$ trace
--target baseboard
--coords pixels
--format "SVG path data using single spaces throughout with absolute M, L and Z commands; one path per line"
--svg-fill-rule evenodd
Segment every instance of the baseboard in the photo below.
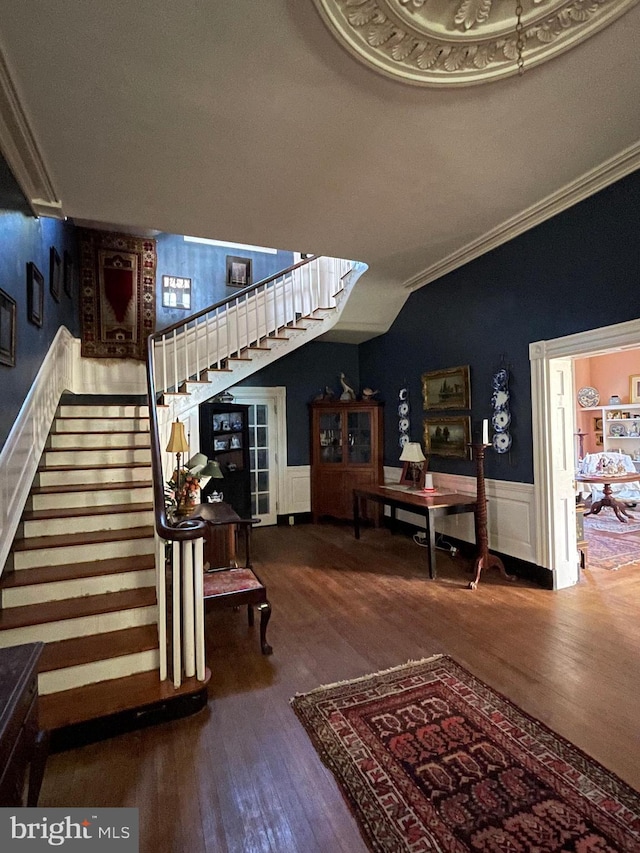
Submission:
M 300 512 L 283 515 L 277 515 L 277 526 L 291 526 L 301 524 L 307 524 L 312 522 L 312 516 L 310 512 Z
M 521 579 L 530 581 L 543 588 L 553 590 L 553 574 L 550 570 L 519 558 L 490 549 L 490 552 L 501 559 L 508 574 L 512 574 Z M 442 538 L 449 544 L 455 547 L 459 554 L 469 559 L 473 559 L 476 553 L 476 545 L 443 533 Z M 387 517 L 385 517 L 384 525 L 389 528 L 393 525 L 394 532 L 400 532 L 412 537 L 416 531 L 415 525 L 399 520 L 393 522 Z
M 77 748 L 129 732 L 193 715 L 206 707 L 209 698 L 206 682 L 198 691 L 164 700 L 136 709 L 130 709 L 110 715 L 63 727 L 51 732 L 50 752 L 55 753 Z

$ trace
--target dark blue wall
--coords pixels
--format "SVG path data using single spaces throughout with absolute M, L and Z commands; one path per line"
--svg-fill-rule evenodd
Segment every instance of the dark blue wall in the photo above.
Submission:
M 239 384 L 249 386 L 267 387 L 286 386 L 288 465 L 308 465 L 310 461 L 310 425 L 308 404 L 328 386 L 339 396 L 342 391 L 339 376 L 344 371 L 347 380 L 356 390 L 360 391 L 360 372 L 358 366 L 358 347 L 353 345 L 313 341 L 281 358 Z
M 228 255 L 251 259 L 253 284 L 290 266 L 293 262 L 293 252 L 279 251 L 275 254 L 189 242 L 179 235 L 163 234 L 157 237 L 157 293 L 156 326 L 158 330 L 182 321 L 188 316 L 235 294 L 237 289 L 226 285 L 226 259 Z M 162 307 L 162 275 L 192 278 L 192 295 L 191 310 Z
M 0 447 L 3 446 L 43 360 L 60 326 L 64 324 L 73 335 L 79 335 L 77 272 L 78 268 L 76 244 L 73 226 L 55 219 L 29 217 L 17 212 L 0 211 L 0 287 L 17 302 L 16 333 L 16 367 L 0 366 L 0 386 L 2 390 L 2 404 L 0 408 Z M 61 289 L 59 304 L 54 299 L 49 290 L 50 246 L 55 246 L 62 262 L 65 249 L 73 254 L 74 262 L 74 276 L 71 298 Z M 43 325 L 40 329 L 27 320 L 26 279 L 26 265 L 32 260 L 45 278 Z
M 403 377 L 407 377 L 412 403 L 411 436 L 414 441 L 422 438 L 421 372 L 467 364 L 471 367 L 472 425 L 490 416 L 491 378 L 503 355 L 511 368 L 512 451 L 505 455 L 487 452 L 485 470 L 489 478 L 533 483 L 531 389 L 530 382 L 529 343 L 605 326 L 640 317 L 640 172 L 635 173 L 531 230 L 411 295 L 389 332 L 360 346 L 360 371 L 374 387 L 379 387 L 387 403 L 385 417 L 385 464 L 398 464 L 396 398 Z M 431 457 L 430 469 L 470 475 L 474 470 L 472 462 Z

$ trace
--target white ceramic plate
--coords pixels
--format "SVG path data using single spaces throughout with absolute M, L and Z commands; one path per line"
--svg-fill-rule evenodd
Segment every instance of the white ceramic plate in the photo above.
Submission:
M 495 432 L 500 433 L 505 432 L 509 426 L 511 421 L 511 417 L 510 412 L 506 409 L 495 412 L 492 418 L 492 425 Z
M 510 433 L 506 432 L 495 433 L 493 437 L 493 447 L 497 453 L 506 453 L 510 449 L 512 441 Z
M 594 387 L 586 386 L 578 390 L 577 395 L 577 399 L 580 405 L 585 408 L 589 408 L 597 406 L 600 400 L 599 393 Z

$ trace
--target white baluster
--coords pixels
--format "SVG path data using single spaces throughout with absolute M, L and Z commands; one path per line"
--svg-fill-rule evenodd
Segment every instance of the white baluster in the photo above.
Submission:
M 184 659 L 184 669 L 186 677 L 193 677 L 195 673 L 194 597 L 193 556 L 194 542 L 188 540 L 183 542 L 182 555 L 183 595 L 183 637 Z
M 161 681 L 165 680 L 167 676 L 168 665 L 167 658 L 167 619 L 166 606 L 165 543 L 155 532 L 155 544 L 156 588 L 158 615 L 159 663 L 159 676 Z
M 174 372 L 174 389 L 176 393 L 178 390 L 178 368 L 177 345 L 177 330 L 174 329 L 173 334 L 173 350 Z
M 180 601 L 181 553 L 180 542 L 172 541 L 172 580 L 173 584 L 172 611 L 173 629 L 172 634 L 173 656 L 173 682 L 175 689 L 181 685 L 182 678 L 181 667 L 181 624 Z
M 204 539 L 198 539 L 194 544 L 194 574 L 195 640 L 196 674 L 198 680 L 203 681 L 205 677 L 206 662 L 205 657 L 204 599 L 203 576 L 203 551 Z

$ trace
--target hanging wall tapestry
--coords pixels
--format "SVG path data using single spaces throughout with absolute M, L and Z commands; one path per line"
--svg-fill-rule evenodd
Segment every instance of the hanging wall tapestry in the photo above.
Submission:
M 98 358 L 131 358 L 144 361 L 146 353 L 146 339 L 155 329 L 155 284 L 156 252 L 155 241 L 125 234 L 85 230 L 81 236 L 81 288 L 82 356 Z

